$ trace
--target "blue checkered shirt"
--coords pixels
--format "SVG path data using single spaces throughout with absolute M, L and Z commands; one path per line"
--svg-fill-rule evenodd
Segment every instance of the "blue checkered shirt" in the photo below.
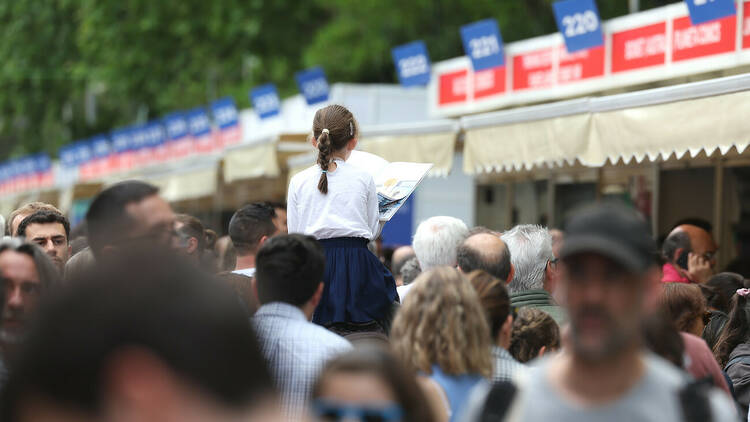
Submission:
M 309 322 L 301 310 L 293 305 L 279 302 L 262 305 L 251 319 L 256 330 L 263 353 L 270 367 L 271 374 L 282 397 L 282 404 L 287 417 L 291 420 L 300 420 L 310 398 L 312 387 L 324 366 L 330 359 L 352 348 L 351 344 L 343 338 L 315 324 Z
M 492 380 L 493 382 L 506 381 L 511 381 L 515 373 L 525 371 L 527 368 L 522 364 L 515 360 L 509 352 L 503 348 L 495 345 L 491 346 L 494 366 Z

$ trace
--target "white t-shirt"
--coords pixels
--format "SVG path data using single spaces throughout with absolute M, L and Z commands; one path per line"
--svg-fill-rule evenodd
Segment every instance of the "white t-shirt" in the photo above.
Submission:
M 336 159 L 337 169 L 328 173 L 328 193 L 324 195 L 317 189 L 322 169 L 316 165 L 297 174 L 291 179 L 288 191 L 287 206 L 288 227 L 289 233 L 302 233 L 320 239 L 326 239 L 340 237 L 357 237 L 371 240 L 375 238 L 378 232 L 379 221 L 377 192 L 373 178 L 369 173 L 348 164 L 344 161 Z

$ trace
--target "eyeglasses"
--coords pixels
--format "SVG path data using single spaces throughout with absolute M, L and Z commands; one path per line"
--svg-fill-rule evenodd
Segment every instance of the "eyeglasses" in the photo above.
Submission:
M 402 420 L 403 412 L 401 408 L 396 404 L 392 404 L 382 407 L 363 407 L 354 405 L 350 405 L 322 400 L 315 400 L 313 403 L 313 409 L 319 420 L 327 422 L 335 422 L 347 419 L 353 419 L 365 422 L 397 422 Z

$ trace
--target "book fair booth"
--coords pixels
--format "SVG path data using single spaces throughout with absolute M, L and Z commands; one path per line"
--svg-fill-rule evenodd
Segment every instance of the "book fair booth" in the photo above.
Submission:
M 98 137 L 72 144 L 60 151 L 59 161 L 41 156 L 24 157 L 0 166 L 0 211 L 5 215 L 23 201 L 40 200 L 58 205 L 80 221 L 89 201 L 103 186 L 129 178 L 142 178 L 156 184 L 178 211 L 193 214 L 219 229 L 235 209 L 250 201 L 284 201 L 289 177 L 315 162 L 315 154 L 308 140 L 314 111 L 329 103 L 345 104 L 357 117 L 361 135 L 358 148 L 391 161 L 425 162 L 434 164 L 429 175 L 383 233 L 388 243 L 408 243 L 418 222 L 432 215 L 453 215 L 469 223 L 502 230 L 520 222 L 560 226 L 567 212 L 586 201 L 618 197 L 650 217 L 655 236 L 665 235 L 678 220 L 692 216 L 710 221 L 720 249 L 720 268 L 735 256 L 735 244 L 750 237 L 750 71 L 750 2 L 738 2 L 734 14 L 698 23 L 686 4 L 682 2 L 601 22 L 601 44 L 572 52 L 566 32 L 501 45 L 499 62 L 485 68 L 471 55 L 429 64 L 418 87 L 408 86 L 396 48 L 393 53 L 403 86 L 339 84 L 325 85 L 325 100 L 310 102 L 314 94 L 301 87 L 302 94 L 282 101 L 265 85 L 252 91 L 254 108 L 237 111 L 231 98 L 218 100 L 211 105 L 163 117 L 160 124 L 145 123 L 109 133 L 107 143 Z M 413 60 L 423 50 L 409 45 L 407 63 L 424 65 L 425 59 Z

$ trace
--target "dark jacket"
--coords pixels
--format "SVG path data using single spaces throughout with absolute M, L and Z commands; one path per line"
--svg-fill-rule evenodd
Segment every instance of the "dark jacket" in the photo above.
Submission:
M 735 395 L 739 404 L 742 406 L 743 414 L 747 414 L 750 401 L 750 364 L 742 362 L 738 362 L 724 368 L 731 380 L 734 388 Z M 737 346 L 732 352 L 729 357 L 729 363 L 736 357 L 741 356 L 746 356 L 750 359 L 750 343 L 744 343 Z
M 511 306 L 518 308 L 527 307 L 538 309 L 550 315 L 557 323 L 560 327 L 568 321 L 567 315 L 564 309 L 557 305 L 551 295 L 546 291 L 542 289 L 535 289 L 522 292 L 518 292 L 510 295 L 511 302 Z

